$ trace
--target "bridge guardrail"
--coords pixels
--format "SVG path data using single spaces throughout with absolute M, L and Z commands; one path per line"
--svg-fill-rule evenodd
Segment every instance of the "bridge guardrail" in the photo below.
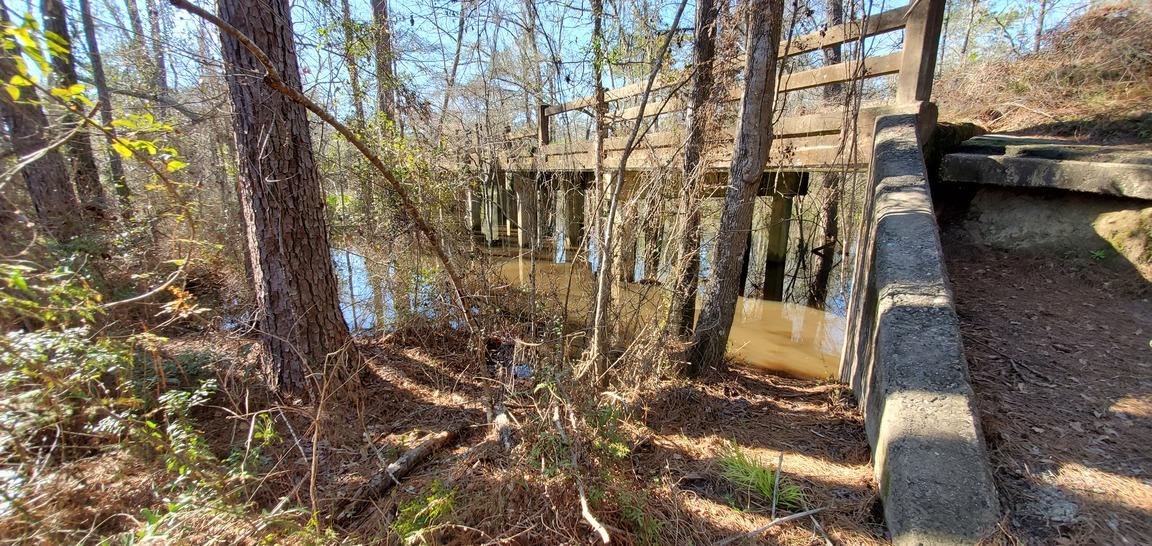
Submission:
M 895 544 L 973 544 L 995 532 L 999 518 L 998 502 L 963 352 L 961 336 L 949 286 L 928 184 L 921 142 L 935 126 L 935 109 L 928 103 L 907 113 L 881 116 L 876 122 L 874 150 L 869 179 L 870 195 L 865 204 L 840 377 L 851 385 L 865 414 L 866 429 L 873 453 L 873 464 L 885 508 L 886 521 Z
M 782 59 L 899 30 L 904 30 L 903 48 L 899 51 L 877 56 L 869 56 L 783 75 L 777 92 L 786 93 L 897 73 L 895 104 L 902 105 L 929 100 L 945 0 L 912 0 L 911 4 L 795 38 L 780 44 L 779 54 Z M 836 112 L 785 117 L 774 126 L 773 161 L 795 170 L 838 168 L 846 163 L 851 168 L 863 168 L 868 160 L 872 121 L 889 106 L 862 108 L 857 125 L 859 134 L 846 134 L 844 114 Z M 539 105 L 538 126 L 506 133 L 503 164 L 510 170 L 589 170 L 594 165 L 593 148 L 591 141 L 555 142 L 552 118 L 566 112 L 589 109 L 595 102 L 593 97 L 582 97 L 560 105 Z M 679 93 L 686 87 L 688 74 L 678 70 L 658 77 L 649 104 L 637 104 L 647 82 L 643 81 L 605 91 L 610 124 L 634 120 L 638 117 L 682 116 L 685 104 Z M 674 129 L 651 132 L 636 146 L 632 161 L 638 168 L 651 167 L 681 146 L 685 136 Z M 731 151 L 732 130 L 727 130 L 711 139 L 706 156 L 715 169 L 724 169 Z M 606 164 L 614 164 L 613 155 L 619 155 L 627 139 L 620 137 L 605 140 Z M 742 96 L 742 88 L 735 85 L 722 94 L 721 103 L 735 103 Z M 727 70 L 735 70 L 743 66 L 744 60 L 740 58 L 724 63 Z

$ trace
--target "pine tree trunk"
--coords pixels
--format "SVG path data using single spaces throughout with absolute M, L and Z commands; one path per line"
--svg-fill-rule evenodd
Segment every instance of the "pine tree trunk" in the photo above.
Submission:
M 142 55 L 139 59 L 141 66 L 139 72 L 146 75 L 150 75 L 154 73 L 154 68 L 152 67 L 153 59 L 148 56 L 144 51 L 144 29 L 138 5 L 136 0 L 125 0 L 131 33 L 129 37 L 128 49 L 136 55 Z
M 469 7 L 468 4 L 473 0 L 462 0 L 458 20 L 455 47 L 455 51 L 451 67 L 446 75 L 446 85 L 440 111 L 440 116 L 436 133 L 438 139 L 443 133 L 443 127 L 451 98 L 453 92 L 456 84 L 456 80 L 461 60 L 462 48 L 462 42 L 467 19 L 466 18 Z
M 975 25 L 976 15 L 978 8 L 979 0 L 971 0 L 970 7 L 969 17 L 960 51 L 960 62 L 962 64 L 967 62 L 967 55 L 973 30 Z
M 724 205 L 721 217 L 711 278 L 706 286 L 705 301 L 693 335 L 692 346 L 689 352 L 690 372 L 697 373 L 709 367 L 721 367 L 733 319 L 739 290 L 741 269 L 751 223 L 754 201 L 762 180 L 772 141 L 772 119 L 777 73 L 777 50 L 780 39 L 784 0 L 751 0 L 746 11 L 747 25 L 747 54 L 745 68 L 745 87 Z
M 6 92 L 0 92 L 0 113 L 8 129 L 13 153 L 20 159 L 43 152 L 40 157 L 24 166 L 20 171 L 28 189 L 39 220 L 51 235 L 61 241 L 69 241 L 82 234 L 85 227 L 80 206 L 74 188 L 69 180 L 65 160 L 58 150 L 44 151 L 50 146 L 47 132 L 48 120 L 39 105 L 39 97 L 34 87 L 21 87 L 21 95 L 16 101 Z M 0 78 L 7 82 L 17 75 L 29 78 L 29 74 L 21 74 L 13 56 L 21 55 L 19 47 L 0 52 Z M 0 0 L 0 23 L 5 27 L 11 26 L 4 3 Z
M 675 281 L 669 322 L 673 333 L 681 337 L 687 337 L 693 330 L 699 272 L 699 209 L 698 190 L 704 175 L 702 157 L 704 152 L 707 115 L 705 111 L 709 103 L 714 85 L 713 65 L 716 46 L 716 7 L 713 0 L 698 0 L 696 6 L 692 85 L 689 104 L 687 109 L 688 135 L 685 146 L 683 172 L 685 187 L 683 198 L 679 202 L 677 216 L 684 230 L 677 253 L 679 266 L 675 272 Z
M 1045 26 L 1045 21 L 1049 5 L 1048 0 L 1039 0 L 1038 13 L 1035 32 L 1034 33 L 1033 53 L 1038 55 L 1040 52 Z
M 611 261 L 606 259 L 607 254 L 605 233 L 607 229 L 601 217 L 604 196 L 607 192 L 604 163 L 605 156 L 604 143 L 607 136 L 606 114 L 608 109 L 605 97 L 606 91 L 603 84 L 603 71 L 607 45 L 603 42 L 603 0 L 591 0 L 593 21 L 592 38 L 592 56 L 594 92 L 594 151 L 593 182 L 586 209 L 586 220 L 599 262 L 597 291 L 596 298 L 597 306 L 594 312 L 593 327 L 590 347 L 597 384 L 602 384 L 606 379 L 607 364 L 605 360 L 607 341 L 607 336 L 601 292 L 611 290 L 611 267 L 605 267 Z
M 111 94 L 108 88 L 90 7 L 89 0 L 79 0 L 82 23 L 84 29 L 93 78 L 98 97 L 101 122 L 105 127 L 111 127 L 113 116 L 111 102 Z M 127 185 L 122 160 L 119 154 L 110 149 L 114 137 L 110 134 L 106 134 L 109 147 L 109 165 L 111 173 L 111 180 L 116 193 L 122 213 L 125 219 L 131 219 L 131 193 Z
M 324 379 L 341 379 L 348 371 L 340 352 L 352 350 L 349 331 L 340 311 L 319 175 L 314 159 L 306 109 L 258 80 L 263 69 L 254 56 L 232 36 L 222 32 L 221 43 L 234 114 L 233 123 L 238 149 L 241 197 L 260 314 L 260 326 L 264 351 L 274 370 L 276 386 L 280 391 L 318 395 L 317 384 Z M 220 17 L 246 35 L 265 52 L 288 86 L 299 89 L 301 84 L 287 0 L 253 3 L 242 0 L 220 0 Z
M 106 194 L 100 182 L 99 172 L 93 154 L 89 131 L 85 127 L 68 143 L 64 147 L 64 153 L 70 158 L 72 175 L 80 202 L 88 210 L 93 212 L 95 217 L 102 217 L 107 206 Z M 67 26 L 66 8 L 62 0 L 43 0 L 41 6 L 46 31 L 55 32 L 64 42 L 71 52 L 66 56 L 53 56 L 52 63 L 58 78 L 58 87 L 66 88 L 78 83 L 74 59 L 75 58 L 71 35 Z M 69 113 L 64 117 L 65 129 L 71 131 L 82 122 L 78 114 Z

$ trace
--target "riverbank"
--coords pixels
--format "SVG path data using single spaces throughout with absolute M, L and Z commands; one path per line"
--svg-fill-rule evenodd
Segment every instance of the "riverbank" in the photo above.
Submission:
M 489 376 L 469 358 L 467 338 L 443 329 L 413 326 L 358 345 L 367 360 L 355 398 L 361 402 L 284 403 L 267 391 L 254 369 L 250 340 L 208 332 L 176 338 L 162 349 L 171 356 L 196 354 L 208 364 L 198 372 L 220 385 L 216 395 L 192 412 L 193 422 L 216 461 L 248 460 L 241 498 L 193 509 L 172 509 L 156 524 L 170 540 L 197 542 L 223 538 L 233 544 L 256 544 L 270 536 L 287 543 L 342 541 L 397 544 L 417 538 L 441 544 L 511 543 L 586 543 L 597 535 L 582 512 L 582 495 L 590 513 L 618 544 L 713 543 L 756 530 L 778 517 L 817 508 L 820 512 L 770 528 L 762 536 L 779 544 L 809 544 L 823 536 L 840 545 L 885 543 L 882 515 L 861 418 L 843 385 L 776 376 L 740 367 L 695 381 L 664 378 L 630 394 L 605 393 L 593 406 L 578 405 L 560 388 L 567 372 L 542 366 L 513 386 L 504 399 L 514 429 L 512 449 L 506 450 L 487 423 L 483 401 Z M 41 504 L 26 505 L 35 514 L 51 514 L 55 521 L 78 527 L 97 524 L 103 537 L 136 530 L 139 514 L 164 508 L 166 475 L 121 452 L 111 451 L 61 467 L 55 489 L 43 491 Z M 726 477 L 725 464 L 737 452 L 754 468 L 772 469 L 782 462 L 780 489 L 800 492 L 793 502 L 773 510 L 771 499 Z M 380 478 L 386 467 L 434 434 L 458 430 L 455 438 L 423 459 L 385 495 L 363 497 L 366 485 Z M 353 498 L 366 498 L 355 510 L 348 509 Z M 67 500 L 84 491 L 83 504 Z

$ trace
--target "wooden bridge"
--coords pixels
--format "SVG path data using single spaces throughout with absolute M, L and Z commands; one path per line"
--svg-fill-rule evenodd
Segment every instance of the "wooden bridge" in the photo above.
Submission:
M 863 48 L 865 55 L 833 65 L 817 67 L 782 75 L 777 85 L 780 102 L 789 103 L 789 93 L 891 75 L 897 76 L 893 100 L 889 105 L 863 106 L 854 120 L 847 120 L 842 108 L 834 109 L 824 105 L 799 104 L 775 123 L 771 168 L 806 171 L 840 169 L 847 165 L 855 170 L 866 168 L 872 128 L 876 117 L 900 107 L 929 99 L 945 0 L 913 0 L 912 6 L 904 6 L 782 42 L 778 48 L 782 67 L 786 61 L 833 46 L 864 43 L 870 38 L 903 31 L 903 48 L 883 55 L 869 57 L 867 44 Z M 605 92 L 611 131 L 630 127 L 639 116 L 659 130 L 649 132 L 635 143 L 628 168 L 642 171 L 675 163 L 685 139 L 683 124 L 689 73 L 683 70 L 660 75 L 652 89 L 647 105 L 639 104 L 648 82 L 642 81 Z M 555 118 L 567 112 L 584 111 L 591 115 L 595 97 L 584 97 L 559 105 L 539 105 L 538 125 L 515 132 L 509 129 L 500 145 L 500 162 L 505 170 L 519 172 L 552 171 L 587 171 L 594 168 L 593 141 L 574 139 Z M 708 141 L 706 156 L 710 169 L 727 172 L 735 131 L 732 125 Z M 743 87 L 733 86 L 716 96 L 722 117 L 734 125 Z M 628 138 L 623 136 L 605 139 L 605 165 L 616 165 Z M 717 73 L 743 70 L 743 57 L 717 68 Z
M 754 267 L 748 283 L 761 296 L 779 300 L 781 288 L 766 279 L 784 268 L 792 197 L 806 193 L 808 173 L 824 171 L 865 171 L 870 164 L 873 128 L 879 115 L 916 111 L 926 126 L 935 127 L 935 111 L 929 100 L 946 0 L 913 0 L 910 4 L 784 41 L 779 45 L 779 58 L 784 69 L 777 83 L 777 111 L 772 148 L 761 195 L 773 198 L 756 217 L 770 229 L 754 231 L 750 262 L 768 262 L 767 268 Z M 490 245 L 513 244 L 524 247 L 552 242 L 560 262 L 581 238 L 585 217 L 595 214 L 585 198 L 595 164 L 594 142 L 574 136 L 587 131 L 587 125 L 566 124 L 566 113 L 580 112 L 590 117 L 596 99 L 584 97 L 559 105 L 539 105 L 536 127 L 508 128 L 500 139 L 482 145 L 484 152 L 472 155 L 473 164 L 481 166 L 482 179 L 468 199 L 469 223 L 477 238 Z M 641 104 L 647 80 L 607 91 L 609 134 L 626 135 L 639 118 L 646 128 L 634 143 L 625 174 L 624 193 L 631 191 L 632 179 L 646 172 L 665 171 L 677 177 L 682 165 L 681 153 L 686 139 L 685 108 L 690 72 L 682 69 L 659 75 L 645 104 Z M 707 198 L 724 195 L 743 87 L 734 86 L 713 95 L 722 129 L 707 137 L 705 154 Z M 872 96 L 850 109 L 824 100 L 821 87 L 839 84 L 843 87 L 868 88 Z M 660 247 L 659 235 L 636 236 L 648 227 L 625 225 L 624 262 L 646 251 L 635 247 Z M 812 54 L 837 45 L 853 52 L 845 62 L 790 71 L 796 65 L 813 65 Z M 617 166 L 629 137 L 611 136 L 604 141 L 604 166 Z M 717 67 L 716 73 L 740 73 L 745 61 L 741 58 Z M 882 39 L 893 47 L 877 47 Z M 876 80 L 888 75 L 890 82 Z

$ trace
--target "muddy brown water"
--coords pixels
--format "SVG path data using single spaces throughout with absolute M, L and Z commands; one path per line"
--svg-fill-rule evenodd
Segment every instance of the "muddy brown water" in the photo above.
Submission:
M 737 302 L 736 314 L 729 340 L 728 351 L 730 356 L 750 366 L 798 377 L 824 379 L 837 376 L 846 323 L 843 318 L 829 313 L 795 304 L 740 297 Z M 514 257 L 501 265 L 501 274 L 510 281 L 531 287 L 535 265 L 535 287 L 539 292 L 567 298 L 571 315 L 585 314 L 590 315 L 594 278 L 587 268 L 573 268 L 571 264 L 560 264 Z M 634 329 L 657 327 L 662 321 L 654 319 L 669 295 L 668 289 L 658 284 L 615 283 L 616 303 L 613 310 Z
M 739 298 L 729 341 L 729 356 L 750 366 L 802 378 L 826 379 L 837 376 L 845 328 L 843 317 L 799 305 L 748 298 Z M 429 285 L 419 285 L 420 297 L 394 298 L 380 282 L 373 282 L 364 257 L 352 251 L 334 250 L 333 256 L 340 285 L 343 315 L 354 331 L 370 333 L 395 323 L 399 317 L 436 312 L 426 304 L 433 294 L 425 294 Z M 569 317 L 590 317 L 594 278 L 586 263 L 575 268 L 570 264 L 514 257 L 500 264 L 500 272 L 505 279 L 531 287 L 535 265 L 535 288 L 540 293 L 568 300 Z M 631 331 L 658 327 L 664 321 L 655 319 L 669 297 L 669 290 L 660 284 L 617 283 L 614 311 Z

